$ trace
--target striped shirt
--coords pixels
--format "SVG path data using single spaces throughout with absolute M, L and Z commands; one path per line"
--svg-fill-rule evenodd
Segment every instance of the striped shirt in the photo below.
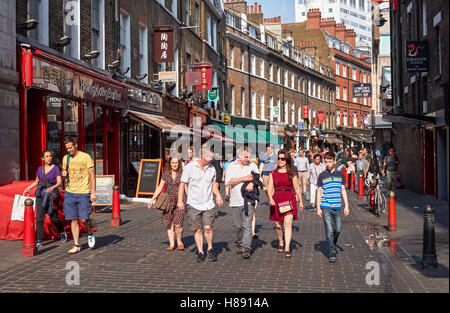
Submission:
M 317 186 L 323 188 L 323 191 L 321 199 L 321 207 L 331 209 L 341 209 L 341 186 L 345 184 L 345 180 L 342 172 L 336 170 L 332 173 L 327 170 L 319 174 Z

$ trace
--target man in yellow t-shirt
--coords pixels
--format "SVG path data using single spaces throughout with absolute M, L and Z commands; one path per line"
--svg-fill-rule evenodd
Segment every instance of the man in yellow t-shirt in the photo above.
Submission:
M 88 244 L 90 248 L 95 247 L 95 239 L 92 230 L 92 224 L 90 218 L 92 212 L 92 208 L 91 204 L 96 200 L 95 189 L 95 174 L 93 161 L 89 154 L 82 152 L 77 149 L 77 140 L 74 138 L 67 138 L 65 141 L 65 147 L 68 153 L 63 159 L 61 173 L 63 177 L 68 177 L 68 182 L 66 189 L 64 200 L 64 212 L 66 220 L 71 220 L 71 229 L 74 241 L 74 246 L 67 253 L 74 254 L 81 250 L 79 243 L 79 230 L 78 219 L 80 219 L 88 230 Z

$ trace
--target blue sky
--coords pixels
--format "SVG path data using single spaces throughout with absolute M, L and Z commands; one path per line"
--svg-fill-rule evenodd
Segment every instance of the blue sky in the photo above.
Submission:
M 265 18 L 275 17 L 277 16 L 281 16 L 281 23 L 288 23 L 295 22 L 295 0 L 256 0 L 257 4 L 261 4 L 263 13 Z M 254 4 L 255 0 L 247 0 L 247 5 L 250 6 Z

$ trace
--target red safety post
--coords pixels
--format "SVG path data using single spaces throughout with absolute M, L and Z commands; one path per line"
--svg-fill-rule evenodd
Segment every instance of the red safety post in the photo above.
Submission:
M 358 187 L 358 200 L 363 200 L 364 198 L 364 187 L 363 174 L 359 174 Z
M 395 202 L 395 193 L 391 191 L 389 194 L 389 204 L 388 221 L 389 227 L 388 225 L 388 230 L 391 231 L 396 231 L 396 221 Z
M 345 185 L 347 185 L 348 176 L 347 175 L 347 171 L 345 167 L 343 167 L 342 170 L 343 176 L 344 174 L 345 181 Z
M 355 173 L 350 173 L 350 191 L 354 192 L 355 190 Z
M 22 252 L 22 256 L 31 257 L 37 254 L 37 249 L 35 243 L 35 235 L 34 218 L 33 205 L 34 201 L 31 199 L 26 199 L 24 202 L 25 206 L 24 215 L 24 235 Z
M 120 203 L 119 190 L 119 186 L 115 185 L 113 188 L 113 196 L 112 211 L 112 215 L 111 226 L 116 227 L 120 226 L 121 221 L 120 214 Z
M 351 187 L 351 174 L 352 173 L 348 172 L 347 177 L 347 188 L 350 189 Z

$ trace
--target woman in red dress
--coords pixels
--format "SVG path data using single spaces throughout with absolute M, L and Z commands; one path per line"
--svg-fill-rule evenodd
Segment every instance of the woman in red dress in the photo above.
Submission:
M 291 158 L 289 153 L 282 149 L 278 151 L 278 161 L 277 168 L 271 172 L 269 179 L 268 192 L 270 203 L 270 220 L 275 221 L 277 237 L 279 242 L 278 249 L 279 254 L 284 252 L 286 258 L 291 258 L 290 244 L 292 236 L 292 224 L 293 220 L 298 220 L 297 211 L 297 201 L 299 201 L 299 206 L 301 213 L 303 209 L 302 193 L 299 185 L 298 178 L 293 166 Z M 286 213 L 280 214 L 278 204 L 289 201 L 291 206 L 292 210 Z M 284 239 L 283 236 L 283 225 L 284 227 Z
M 166 186 L 166 191 L 169 197 L 169 203 L 170 209 L 166 212 L 162 214 L 161 221 L 162 224 L 167 225 L 167 231 L 169 242 L 169 246 L 167 250 L 171 251 L 175 249 L 175 234 L 176 236 L 178 250 L 184 250 L 184 246 L 182 242 L 183 224 L 185 214 L 185 210 L 181 210 L 177 208 L 178 194 L 178 190 L 182 173 L 182 163 L 181 158 L 169 157 L 168 161 L 165 166 L 164 171 L 162 175 L 160 184 L 154 194 L 151 201 L 148 205 L 149 209 L 155 203 L 157 198 L 162 191 L 164 186 Z M 183 201 L 186 202 L 186 193 L 185 191 Z

